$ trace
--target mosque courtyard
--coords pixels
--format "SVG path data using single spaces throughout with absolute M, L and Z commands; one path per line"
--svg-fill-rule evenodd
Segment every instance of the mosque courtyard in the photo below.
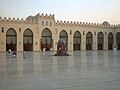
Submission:
M 23 58 L 23 52 L 17 52 L 17 56 L 18 57 L 14 58 L 6 52 L 0 52 L 0 90 L 120 90 L 120 52 L 119 50 L 117 55 L 113 55 L 113 51 L 70 51 L 67 53 L 71 55 L 69 56 L 52 56 L 57 52 L 51 52 L 45 51 L 47 52 L 25 52 L 24 54 L 25 58 Z

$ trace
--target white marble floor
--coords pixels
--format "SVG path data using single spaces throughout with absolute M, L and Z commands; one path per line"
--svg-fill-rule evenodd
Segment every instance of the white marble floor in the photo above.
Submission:
M 69 56 L 52 56 L 56 53 L 54 52 L 44 52 L 46 53 L 40 52 L 25 52 L 25 57 L 27 58 L 23 58 L 23 52 L 17 52 L 17 56 L 18 57 L 14 58 L 5 52 L 0 52 L 0 90 L 120 90 L 120 51 L 118 51 L 118 55 L 117 56 L 113 55 L 113 51 L 75 51 L 73 52 L 67 52 L 71 55 Z

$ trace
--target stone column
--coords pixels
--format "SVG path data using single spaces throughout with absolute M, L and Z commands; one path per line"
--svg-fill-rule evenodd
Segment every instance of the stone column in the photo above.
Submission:
M 39 28 L 34 28 L 34 30 L 33 34 L 34 32 L 33 36 L 34 34 L 33 39 L 33 51 L 39 51 L 40 49 L 40 43 L 39 39 L 40 41 L 39 37 L 40 39 L 39 32 Z
M 96 32 L 95 30 L 93 37 L 93 50 L 97 50 L 97 37 Z
M 23 32 L 21 31 L 24 31 L 20 28 L 18 28 L 17 35 L 17 51 L 23 51 Z
M 104 50 L 108 50 L 108 34 L 109 33 L 105 32 L 104 39 Z
M 3 32 L 0 33 L 0 51 L 6 51 L 6 33 L 5 28 L 3 28 Z M 2 27 L 1 26 L 1 28 L 2 28 Z
M 53 51 L 57 51 L 57 45 L 59 38 L 59 36 L 57 28 L 53 29 L 55 30 L 53 37 L 52 35 L 53 39 Z
M 72 51 L 73 49 L 73 38 L 72 31 L 70 29 L 70 34 L 68 34 L 68 50 Z
M 116 40 L 117 42 L 116 38 L 117 40 L 116 36 L 117 32 L 114 31 L 113 34 L 114 35 L 113 38 L 113 47 L 117 47 L 117 43 Z
M 84 30 L 81 34 L 81 50 L 86 50 L 86 37 L 85 32 Z

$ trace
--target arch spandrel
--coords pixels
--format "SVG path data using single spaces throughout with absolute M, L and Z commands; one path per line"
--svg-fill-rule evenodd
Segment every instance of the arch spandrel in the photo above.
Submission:
M 42 30 L 41 36 L 52 36 L 52 33 L 50 29 L 48 28 L 46 28 Z
M 91 33 L 90 31 L 86 33 L 86 37 L 93 37 L 92 31 Z
M 74 34 L 74 37 L 81 37 L 81 33 L 78 31 L 77 30 Z
M 30 36 L 33 36 L 33 34 L 32 30 L 28 28 L 29 29 L 26 29 L 23 33 L 23 35 L 28 36 L 26 35 Z
M 6 33 L 6 35 L 17 35 L 16 31 L 14 30 L 16 29 L 10 28 L 9 28 Z
M 62 30 L 59 35 L 60 36 L 68 36 L 68 33 L 64 30 Z

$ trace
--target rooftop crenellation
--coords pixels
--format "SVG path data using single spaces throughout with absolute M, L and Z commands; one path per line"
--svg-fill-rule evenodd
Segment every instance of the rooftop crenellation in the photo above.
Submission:
M 78 22 L 74 21 L 67 21 L 57 20 L 56 23 L 56 25 L 61 25 L 74 26 L 78 26 L 91 27 L 102 27 L 109 28 L 116 27 L 120 27 L 120 24 L 116 25 L 111 25 L 107 22 L 106 21 L 102 23 L 96 23 L 84 22 L 80 22 L 76 21 Z
M 54 20 L 55 18 L 54 17 L 54 13 L 53 15 L 49 14 L 50 15 L 46 14 L 43 14 L 42 12 L 41 16 L 39 13 L 40 18 L 43 19 L 50 19 Z
M 103 27 L 108 28 L 116 28 L 120 27 L 120 24 L 113 25 L 108 23 L 109 22 L 105 21 L 102 23 L 85 22 L 73 21 L 65 21 L 59 20 L 55 21 L 55 17 L 54 13 L 53 15 L 51 14 L 47 15 L 49 14 L 38 13 L 37 15 L 33 16 L 32 15 L 27 17 L 25 20 L 23 18 L 19 19 L 21 18 L 14 18 L 8 17 L 10 18 L 3 17 L 5 18 L 0 17 L 0 23 L 19 23 L 23 24 L 21 23 L 30 24 L 38 24 L 40 20 L 54 20 L 55 22 L 55 25 L 59 25 L 70 26 L 76 26 L 91 27 L 101 27 L 105 28 Z
M 24 18 L 19 19 L 21 18 L 14 18 L 8 17 L 10 18 L 3 17 L 5 18 L 0 17 L 0 22 L 3 23 L 19 23 L 23 24 L 21 23 L 32 24 L 36 24 L 38 22 L 34 20 L 32 21 L 22 19 Z

